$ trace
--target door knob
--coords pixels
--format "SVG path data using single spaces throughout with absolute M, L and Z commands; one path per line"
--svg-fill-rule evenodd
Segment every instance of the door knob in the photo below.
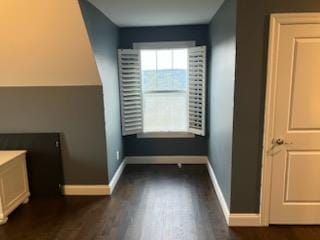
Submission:
M 291 142 L 287 142 L 283 139 L 282 138 L 278 138 L 273 140 L 273 144 L 280 145 L 288 145 L 293 143 Z
M 280 138 L 279 138 L 275 140 L 275 144 L 279 145 L 283 145 L 284 144 L 284 140 Z

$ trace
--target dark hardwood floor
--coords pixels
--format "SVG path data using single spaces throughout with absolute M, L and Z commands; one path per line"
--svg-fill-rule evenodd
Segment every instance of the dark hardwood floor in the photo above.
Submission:
M 312 226 L 274 226 L 266 228 L 227 228 L 225 221 L 205 166 L 197 165 L 185 165 L 180 169 L 173 165 L 128 165 L 125 170 L 112 197 L 64 197 L 53 199 L 31 199 L 29 204 L 21 206 L 9 216 L 9 222 L 0 227 L 0 240 L 50 240 L 54 239 L 59 240 L 107 239 L 146 240 L 197 240 L 207 239 L 214 240 L 239 239 L 302 240 L 315 240 L 320 239 L 320 227 Z

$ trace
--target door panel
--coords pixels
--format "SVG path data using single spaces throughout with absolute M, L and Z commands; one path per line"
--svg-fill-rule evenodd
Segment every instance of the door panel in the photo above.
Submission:
M 320 130 L 320 106 L 319 108 L 320 96 L 319 91 L 320 83 L 319 79 L 320 75 L 320 38 L 296 38 L 294 45 L 294 51 L 292 84 L 291 101 L 292 109 L 290 113 L 290 130 L 298 130 L 315 129 Z
M 287 154 L 286 164 L 285 195 L 284 203 L 307 202 L 320 202 L 320 188 L 319 190 L 320 176 L 319 172 L 320 166 L 320 152 L 306 151 L 293 151 Z
M 274 141 L 272 152 L 272 168 L 270 214 L 270 223 L 279 224 L 320 224 L 320 93 L 320 24 L 290 24 L 281 26 L 279 36 L 278 56 L 276 64 L 277 69 L 275 77 L 276 87 L 274 130 L 274 139 L 281 139 L 278 141 Z

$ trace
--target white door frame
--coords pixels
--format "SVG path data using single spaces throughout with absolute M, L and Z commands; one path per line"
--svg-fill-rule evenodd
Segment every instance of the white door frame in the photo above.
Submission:
M 271 14 L 270 20 L 269 45 L 268 53 L 267 74 L 267 82 L 265 106 L 264 129 L 263 146 L 262 163 L 261 186 L 260 206 L 261 226 L 269 226 L 270 207 L 271 187 L 272 163 L 272 157 L 266 152 L 270 149 L 274 135 L 275 100 L 277 83 L 275 78 L 277 71 L 276 63 L 278 58 L 279 39 L 280 29 L 281 25 L 296 24 L 320 24 L 320 13 L 286 13 L 282 14 Z

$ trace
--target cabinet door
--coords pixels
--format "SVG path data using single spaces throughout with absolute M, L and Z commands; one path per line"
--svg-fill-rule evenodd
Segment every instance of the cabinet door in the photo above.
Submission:
M 25 162 L 25 155 L 21 155 L 0 167 L 0 185 L 1 193 L 0 193 L 2 201 L 3 207 L 4 212 L 8 211 L 13 208 L 20 203 L 22 197 L 28 196 L 29 194 L 28 184 L 27 180 Z
M 0 134 L 0 150 L 27 150 L 27 164 L 29 183 L 31 197 L 39 197 L 60 195 L 60 185 L 63 184 L 63 180 L 62 161 L 60 147 L 60 139 L 58 133 L 39 133 L 33 134 Z

